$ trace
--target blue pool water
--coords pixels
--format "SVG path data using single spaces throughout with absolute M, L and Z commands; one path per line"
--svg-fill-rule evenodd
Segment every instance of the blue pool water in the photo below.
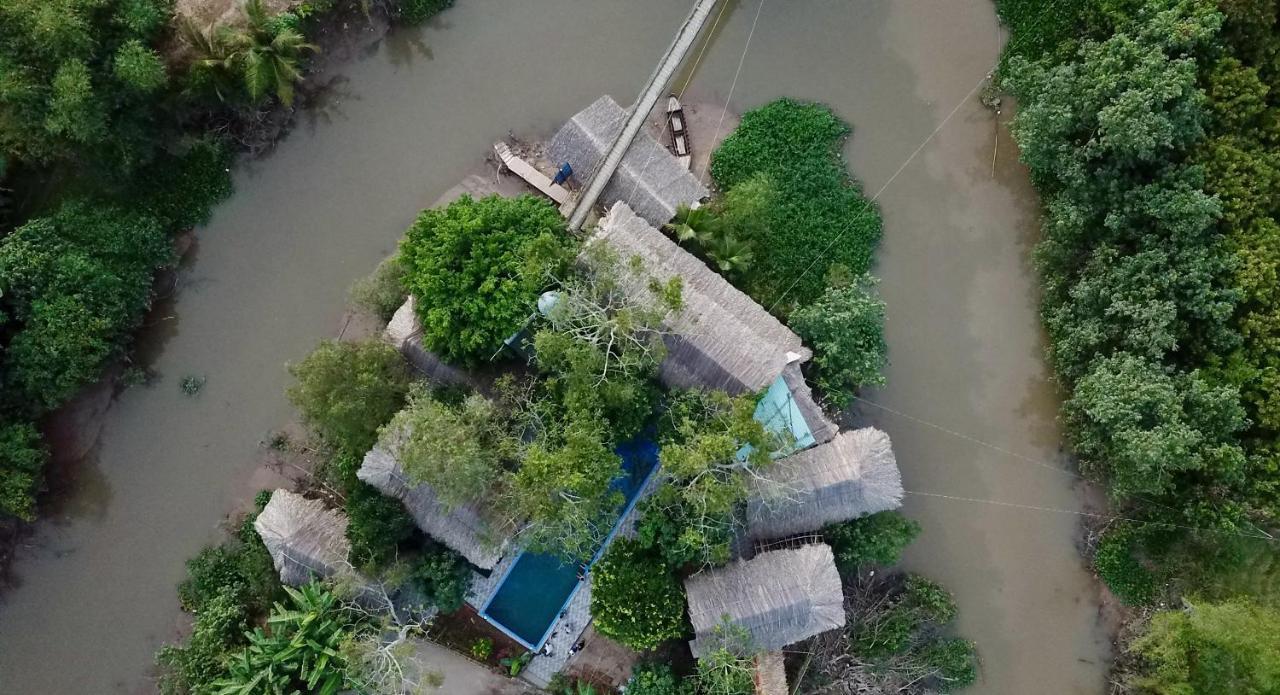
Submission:
M 579 588 L 581 567 L 564 563 L 555 555 L 522 552 L 512 564 L 497 590 L 480 612 L 485 618 L 534 651 L 541 647 L 559 613 Z M 623 474 L 612 483 L 612 487 L 623 494 L 626 501 L 620 519 L 633 506 L 636 496 L 656 466 L 658 458 L 658 447 L 650 438 L 643 438 L 621 444 L 615 451 L 622 459 Z M 600 556 L 598 550 L 593 562 Z

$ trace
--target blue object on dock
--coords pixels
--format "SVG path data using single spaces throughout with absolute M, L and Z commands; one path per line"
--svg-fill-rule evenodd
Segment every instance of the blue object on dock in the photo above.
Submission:
M 573 174 L 573 170 L 571 166 L 568 162 L 565 162 L 554 177 L 552 183 L 555 185 L 562 185 Z

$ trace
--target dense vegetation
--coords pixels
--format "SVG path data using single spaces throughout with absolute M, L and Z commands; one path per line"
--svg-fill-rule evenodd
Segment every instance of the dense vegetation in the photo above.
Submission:
M 881 232 L 881 221 L 875 206 L 866 200 L 843 164 L 840 149 L 852 129 L 824 106 L 782 98 L 745 114 L 739 127 L 714 152 L 710 170 L 717 187 L 729 192 L 727 205 L 733 206 L 735 188 L 745 185 L 772 189 L 764 206 L 759 204 L 760 193 L 745 197 L 761 212 L 749 215 L 762 230 L 741 240 L 757 244 L 751 272 L 745 280 L 745 289 L 765 306 L 786 314 L 793 307 L 815 301 L 823 292 L 830 272 L 858 275 L 869 270 Z
M 1265 677 L 1264 666 L 1247 655 L 1258 647 L 1280 652 L 1280 645 L 1229 640 L 1226 615 L 1276 604 L 1277 546 L 1257 539 L 1274 529 L 1280 506 L 1280 409 L 1275 408 L 1280 360 L 1280 296 L 1277 292 L 1280 199 L 1275 196 L 1280 77 L 1274 58 L 1280 44 L 1275 4 L 1267 1 L 1155 0 L 1078 0 L 1062 3 L 1002 0 L 999 11 L 1014 35 L 1003 62 L 1002 81 L 1021 102 L 1013 130 L 1045 205 L 1044 237 L 1036 254 L 1045 289 L 1043 315 L 1051 340 L 1053 366 L 1069 395 L 1062 412 L 1083 472 L 1104 484 L 1120 514 L 1138 522 L 1110 524 L 1093 557 L 1099 574 L 1126 602 L 1177 605 L 1179 596 L 1232 601 L 1216 618 L 1202 621 L 1198 607 L 1160 614 L 1135 646 L 1140 674 L 1128 680 L 1134 689 L 1158 692 L 1244 692 L 1242 684 Z M 1213 668 L 1197 669 L 1185 652 L 1194 634 L 1216 645 Z

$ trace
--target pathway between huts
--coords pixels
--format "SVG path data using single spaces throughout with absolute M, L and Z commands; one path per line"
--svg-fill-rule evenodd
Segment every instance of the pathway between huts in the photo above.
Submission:
M 438 691 L 452 695 L 521 695 L 535 692 L 527 685 L 519 681 L 501 676 L 449 649 L 430 643 L 418 643 L 415 650 L 415 658 L 441 675 L 444 679 Z

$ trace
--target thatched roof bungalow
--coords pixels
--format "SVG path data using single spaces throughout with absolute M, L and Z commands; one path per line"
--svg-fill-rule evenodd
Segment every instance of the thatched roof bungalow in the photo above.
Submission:
M 283 583 L 295 586 L 305 584 L 313 578 L 325 578 L 347 572 L 353 572 L 348 560 L 350 545 L 346 536 L 347 518 L 339 512 L 329 509 L 320 501 L 308 499 L 284 489 L 277 489 L 266 506 L 254 521 L 254 526 L 271 556 Z
M 411 295 L 395 313 L 383 333 L 384 339 L 399 351 L 411 365 L 430 381 L 444 385 L 459 385 L 468 383 L 468 376 L 464 371 L 447 364 L 438 356 L 425 348 L 422 342 L 423 332 L 420 321 L 415 309 L 415 299 Z
M 696 203 L 709 195 L 709 191 L 663 146 L 643 130 L 637 136 L 600 198 L 602 204 L 609 206 L 618 201 L 626 201 L 645 219 L 655 225 L 664 224 L 673 218 L 679 205 Z M 626 112 L 612 97 L 605 95 L 570 119 L 555 135 L 548 146 L 549 156 L 556 166 L 567 161 L 579 177 L 585 180 L 609 149 L 624 125 Z
M 484 570 L 492 570 L 502 556 L 507 539 L 496 522 L 485 514 L 477 503 L 450 508 L 441 501 L 432 487 L 426 484 L 416 484 L 407 477 L 397 458 L 398 445 L 404 434 L 392 432 L 384 435 L 377 445 L 367 453 L 357 474 L 359 479 L 378 489 L 384 494 L 400 500 L 421 530 L 459 553 L 475 566 Z
M 749 632 L 752 647 L 761 651 L 775 651 L 801 640 L 845 625 L 845 614 L 841 582 L 830 547 L 823 543 L 762 553 L 753 558 L 691 576 L 685 582 L 689 613 L 696 637 L 690 644 L 693 654 L 699 658 L 717 647 L 716 629 L 726 619 Z
M 668 352 L 658 375 L 668 387 L 720 389 L 732 394 L 766 390 L 781 378 L 785 381 L 784 402 L 776 407 L 800 413 L 813 438 L 804 445 L 829 441 L 838 429 L 815 402 L 800 372 L 800 364 L 812 356 L 797 335 L 761 306 L 645 220 L 623 202 L 617 202 L 602 221 L 593 239 L 610 245 L 624 260 L 639 256 L 649 275 L 661 282 L 677 276 L 682 280 L 684 307 L 668 324 L 664 338 Z
M 828 443 L 805 450 L 779 460 L 767 471 L 768 480 L 756 482 L 747 504 L 747 532 L 752 540 L 777 539 L 817 530 L 824 526 L 901 506 L 904 491 L 890 440 L 887 434 L 875 428 L 869 427 L 841 433 Z

